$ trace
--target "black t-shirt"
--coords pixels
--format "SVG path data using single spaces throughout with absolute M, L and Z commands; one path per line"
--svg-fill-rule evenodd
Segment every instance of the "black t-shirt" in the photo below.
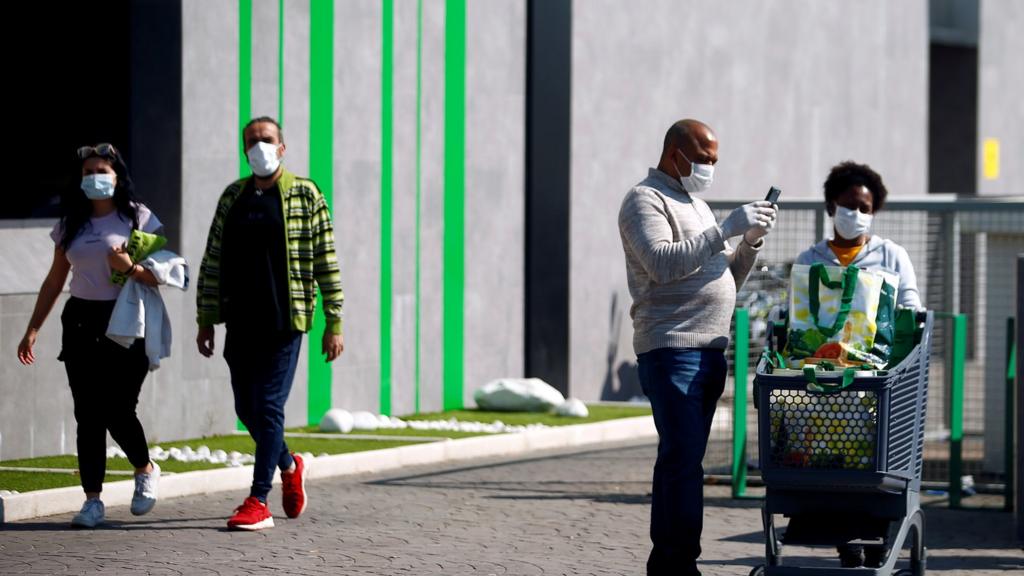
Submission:
M 251 178 L 232 206 L 226 218 L 222 235 L 221 274 L 220 282 L 223 317 L 229 325 L 282 331 L 290 329 L 289 296 L 285 229 L 281 195 L 276 185 L 265 191 L 257 190 Z

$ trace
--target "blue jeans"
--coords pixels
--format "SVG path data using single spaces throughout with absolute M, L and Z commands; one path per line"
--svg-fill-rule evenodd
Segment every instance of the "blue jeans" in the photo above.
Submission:
M 302 332 L 275 332 L 227 327 L 224 355 L 229 367 L 236 414 L 248 430 L 256 445 L 253 483 L 250 494 L 265 502 L 271 489 L 275 466 L 284 471 L 292 465 L 293 459 L 284 440 L 284 408 L 290 392 L 301 346 Z
M 650 534 L 653 546 L 647 565 L 648 576 L 667 574 L 692 576 L 700 574 L 695 563 L 701 552 L 700 541 L 703 511 L 703 469 L 702 465 L 717 401 L 723 392 L 727 373 L 727 366 L 723 349 L 683 349 L 661 348 L 638 355 L 639 379 L 645 395 L 650 399 L 659 436 L 658 454 L 654 470 L 651 525 Z

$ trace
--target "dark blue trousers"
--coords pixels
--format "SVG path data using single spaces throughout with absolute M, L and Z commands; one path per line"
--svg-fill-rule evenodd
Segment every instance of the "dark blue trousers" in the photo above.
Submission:
M 727 371 L 724 351 L 719 349 L 684 349 L 662 348 L 638 355 L 639 379 L 645 395 L 650 399 L 659 436 L 658 454 L 654 470 L 651 527 L 650 534 L 653 546 L 647 565 L 647 574 L 651 576 L 667 574 L 689 576 L 699 575 L 696 562 L 701 552 L 700 540 L 703 522 L 703 460 L 717 402 L 723 392 Z
M 227 326 L 224 356 L 229 366 L 236 414 L 256 443 L 254 477 L 250 494 L 265 502 L 271 489 L 275 466 L 284 471 L 291 466 L 293 459 L 284 440 L 284 408 L 290 392 L 301 347 L 302 332 L 292 331 L 278 332 Z

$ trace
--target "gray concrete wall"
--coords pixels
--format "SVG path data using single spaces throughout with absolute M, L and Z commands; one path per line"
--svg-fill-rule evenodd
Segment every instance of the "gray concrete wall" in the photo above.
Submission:
M 715 129 L 721 142 L 715 183 L 706 198 L 761 199 L 771 184 L 781 187 L 788 198 L 818 198 L 829 167 L 848 158 L 869 163 L 883 175 L 893 196 L 924 194 L 926 185 L 927 17 L 925 0 L 845 2 L 743 0 L 739 2 L 648 0 L 629 2 L 593 0 L 573 3 L 573 56 L 571 366 L 571 393 L 585 399 L 597 399 L 605 388 L 619 389 L 617 377 L 608 373 L 634 359 L 622 252 L 615 219 L 623 195 L 657 163 L 665 131 L 672 122 L 687 117 L 702 119 Z
M 979 64 L 978 111 L 978 194 L 991 196 L 1024 195 L 1024 100 L 1020 97 L 1024 90 L 1024 68 L 1021 64 L 1019 54 L 1024 53 L 1024 39 L 1019 32 L 1024 26 L 1024 3 L 984 0 L 980 4 L 980 31 L 978 52 Z M 986 179 L 983 168 L 982 142 L 987 138 L 997 138 L 1000 143 L 1000 165 L 998 179 Z
M 445 92 L 445 0 L 424 0 L 423 7 L 422 83 L 421 184 L 421 249 L 420 384 L 420 406 L 423 411 L 441 410 L 443 394 L 443 284 L 444 272 L 442 264 L 444 223 L 444 141 L 445 137 L 444 114 Z M 396 410 L 405 405 L 396 402 Z M 407 355 L 414 350 L 410 346 Z
M 983 352 L 985 380 L 984 395 L 984 428 L 985 466 L 987 470 L 1002 471 L 1005 467 L 1005 419 L 1008 409 L 1005 384 L 1008 364 L 1006 349 L 1006 319 L 1015 316 L 1015 304 L 1020 296 L 1017 292 L 1013 270 L 1013 264 L 1017 255 L 1024 249 L 1024 234 L 988 234 L 987 239 L 987 257 L 989 268 L 986 272 L 985 290 L 987 295 L 984 312 L 987 323 L 978 330 L 984 333 L 984 348 Z
M 487 379 L 522 373 L 523 209 L 525 54 L 525 0 L 505 0 L 471 7 L 467 15 L 465 398 Z M 421 356 L 419 379 L 421 410 L 440 410 L 442 395 L 442 301 L 443 279 L 445 0 L 423 1 L 422 51 L 418 53 L 416 0 L 397 0 L 394 5 L 393 186 L 392 403 L 396 415 L 415 410 L 415 345 L 418 325 Z M 346 353 L 332 366 L 334 406 L 378 411 L 380 376 L 382 12 L 379 0 L 335 2 L 334 59 L 334 210 L 337 245 L 346 296 Z M 241 147 L 238 125 L 239 13 L 235 0 L 184 0 L 182 7 L 182 149 L 181 248 L 196 278 L 216 202 L 223 188 L 237 177 Z M 39 335 L 37 365 L 27 368 L 12 360 L 52 257 L 52 243 L 46 235 L 54 221 L 19 221 L 0 224 L 0 337 L 0 393 L 0 459 L 74 451 L 75 428 L 70 395 L 58 354 L 60 301 Z M 189 293 L 165 292 L 174 334 L 172 356 L 146 381 L 138 409 L 150 440 L 166 440 L 229 432 L 236 428 L 228 372 L 222 357 L 224 328 L 218 326 L 215 358 L 203 359 L 195 350 L 195 283 Z M 287 168 L 303 176 L 310 173 L 310 0 L 288 1 L 284 10 L 284 92 L 279 95 L 278 40 L 280 22 L 277 2 L 253 2 L 251 114 L 277 116 L 282 95 Z M 307 352 L 303 352 L 286 412 L 288 426 L 304 425 L 307 419 Z M 422 58 L 420 210 L 416 213 L 416 59 Z M 418 296 L 415 275 L 417 259 L 421 267 Z M 415 232 L 417 215 L 421 226 L 418 250 Z M 421 300 L 419 323 L 415 315 L 417 297 Z
M 334 165 L 334 188 L 335 234 L 345 290 L 345 330 L 346 348 L 343 358 L 333 366 L 333 401 L 336 406 L 378 410 L 379 403 L 380 361 L 380 326 L 381 152 L 381 3 L 373 0 L 359 0 L 335 4 Z
M 503 0 L 499 2 L 468 2 L 467 14 L 466 143 L 466 193 L 465 398 L 470 404 L 474 390 L 490 379 L 511 376 L 522 376 L 524 352 L 524 242 L 525 84 L 526 0 Z

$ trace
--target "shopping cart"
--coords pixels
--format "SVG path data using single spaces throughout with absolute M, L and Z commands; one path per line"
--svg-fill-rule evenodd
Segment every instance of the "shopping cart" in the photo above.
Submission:
M 775 370 L 765 355 L 758 364 L 754 381 L 754 402 L 758 411 L 759 457 L 766 495 L 762 510 L 766 563 L 751 570 L 751 576 L 777 576 L 924 575 L 926 567 L 926 549 L 924 545 L 924 518 L 920 506 L 920 486 L 933 314 L 921 312 L 916 317 L 915 346 L 906 358 L 891 370 L 858 372 L 850 385 L 831 393 L 809 392 L 806 378 L 786 370 Z M 806 546 L 863 546 L 870 567 L 839 567 L 838 554 L 835 567 L 782 566 L 782 544 Z M 837 387 L 843 372 L 817 372 L 818 381 L 825 387 Z M 910 544 L 909 569 L 895 569 L 902 549 Z M 784 531 L 775 528 L 774 518 L 777 514 L 790 518 Z M 769 343 L 769 349 L 782 349 L 780 342 Z

